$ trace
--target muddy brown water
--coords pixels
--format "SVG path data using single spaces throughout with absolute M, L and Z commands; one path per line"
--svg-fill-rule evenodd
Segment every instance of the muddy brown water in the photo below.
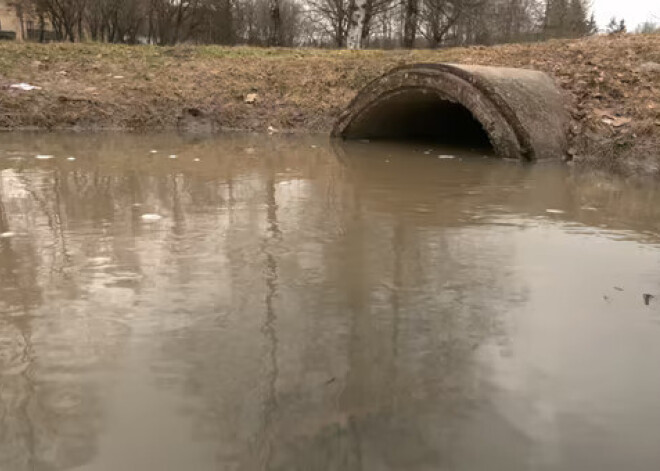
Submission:
M 118 470 L 652 470 L 660 468 L 660 187 L 573 172 L 558 164 L 522 165 L 449 149 L 372 143 L 332 145 L 323 137 L 231 135 L 210 139 L 169 136 L 0 134 L 0 469 L 4 471 L 49 470 L 113 471 Z

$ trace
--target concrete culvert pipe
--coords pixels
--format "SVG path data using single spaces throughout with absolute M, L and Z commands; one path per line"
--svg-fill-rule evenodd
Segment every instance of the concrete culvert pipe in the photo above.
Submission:
M 447 64 L 417 64 L 397 68 L 368 84 L 354 99 L 335 124 L 332 136 L 347 139 L 431 139 L 437 142 L 477 147 L 489 144 L 500 157 L 528 160 L 564 158 L 567 146 L 566 135 L 568 119 L 563 103 L 563 96 L 548 76 L 541 72 L 523 69 Z

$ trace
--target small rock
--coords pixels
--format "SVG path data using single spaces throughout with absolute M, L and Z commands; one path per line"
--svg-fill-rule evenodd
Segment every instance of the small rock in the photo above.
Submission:
M 194 160 L 193 158 L 194 162 L 200 162 L 200 158 L 194 158 Z
M 258 96 L 256 93 L 250 93 L 245 96 L 244 102 L 248 104 L 253 104 L 257 102 Z
M 40 154 L 35 156 L 36 159 L 45 160 L 54 158 L 54 156 L 52 155 Z
M 6 232 L 0 233 L 0 238 L 10 238 L 14 236 L 16 234 L 13 232 L 10 231 Z
M 645 305 L 647 306 L 650 304 L 651 300 L 655 298 L 655 296 L 651 294 L 647 293 L 644 293 L 643 296 L 643 300 Z
M 178 155 L 173 154 L 169 155 L 169 158 L 171 159 L 175 159 L 178 157 L 176 156 Z
M 660 63 L 654 62 L 645 62 L 638 67 L 638 71 L 648 73 L 660 73 Z
M 269 134 L 277 133 L 278 131 L 277 129 L 272 126 L 268 126 L 267 130 Z
M 154 154 L 158 152 L 158 151 L 154 149 L 153 149 L 149 151 L 151 152 L 149 153 Z
M 116 75 L 112 77 L 115 79 L 122 79 L 126 78 L 122 75 Z
M 141 219 L 146 222 L 153 222 L 161 220 L 163 218 L 160 215 L 151 213 L 141 214 Z
M 456 156 L 450 155 L 438 155 L 438 159 L 454 159 L 455 157 Z
M 76 159 L 75 157 L 71 156 L 66 159 L 69 161 L 75 161 Z
M 565 212 L 565 211 L 557 209 L 546 209 L 545 212 L 551 214 L 564 214 Z

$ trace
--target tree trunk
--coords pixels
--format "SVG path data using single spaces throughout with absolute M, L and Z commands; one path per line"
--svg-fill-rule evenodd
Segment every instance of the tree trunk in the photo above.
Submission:
M 270 14 L 271 26 L 269 33 L 268 44 L 270 46 L 282 46 L 282 35 L 281 20 L 280 5 L 279 0 L 269 0 L 269 10 Z
M 373 16 L 373 0 L 367 0 L 365 6 L 365 12 L 363 24 L 361 30 L 361 48 L 368 46 L 368 40 L 370 35 L 371 27 Z
M 404 16 L 403 47 L 411 50 L 414 46 L 417 29 L 419 5 L 419 0 L 403 0 L 404 4 Z
M 347 45 L 348 49 L 361 49 L 362 45 L 362 33 L 366 16 L 366 12 L 367 0 L 356 0 L 355 7 L 349 23 L 347 38 Z
M 20 41 L 24 41 L 26 38 L 26 32 L 24 22 L 23 7 L 20 3 L 16 3 L 16 12 L 18 20 L 19 25 L 19 29 L 17 32 L 17 39 Z
M 42 43 L 45 41 L 45 18 L 43 14 L 39 12 L 38 18 L 39 16 L 39 42 Z

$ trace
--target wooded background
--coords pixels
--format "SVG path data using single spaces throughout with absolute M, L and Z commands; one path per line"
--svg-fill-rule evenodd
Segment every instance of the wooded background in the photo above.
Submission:
M 27 36 L 34 40 L 89 41 L 169 45 L 183 43 L 266 46 L 360 48 L 431 47 L 535 41 L 563 37 L 579 37 L 599 32 L 587 0 L 14 0 L 17 13 L 29 29 Z M 613 19 L 605 30 L 611 33 L 626 31 L 624 22 Z M 655 25 L 649 24 L 646 28 L 655 29 Z

